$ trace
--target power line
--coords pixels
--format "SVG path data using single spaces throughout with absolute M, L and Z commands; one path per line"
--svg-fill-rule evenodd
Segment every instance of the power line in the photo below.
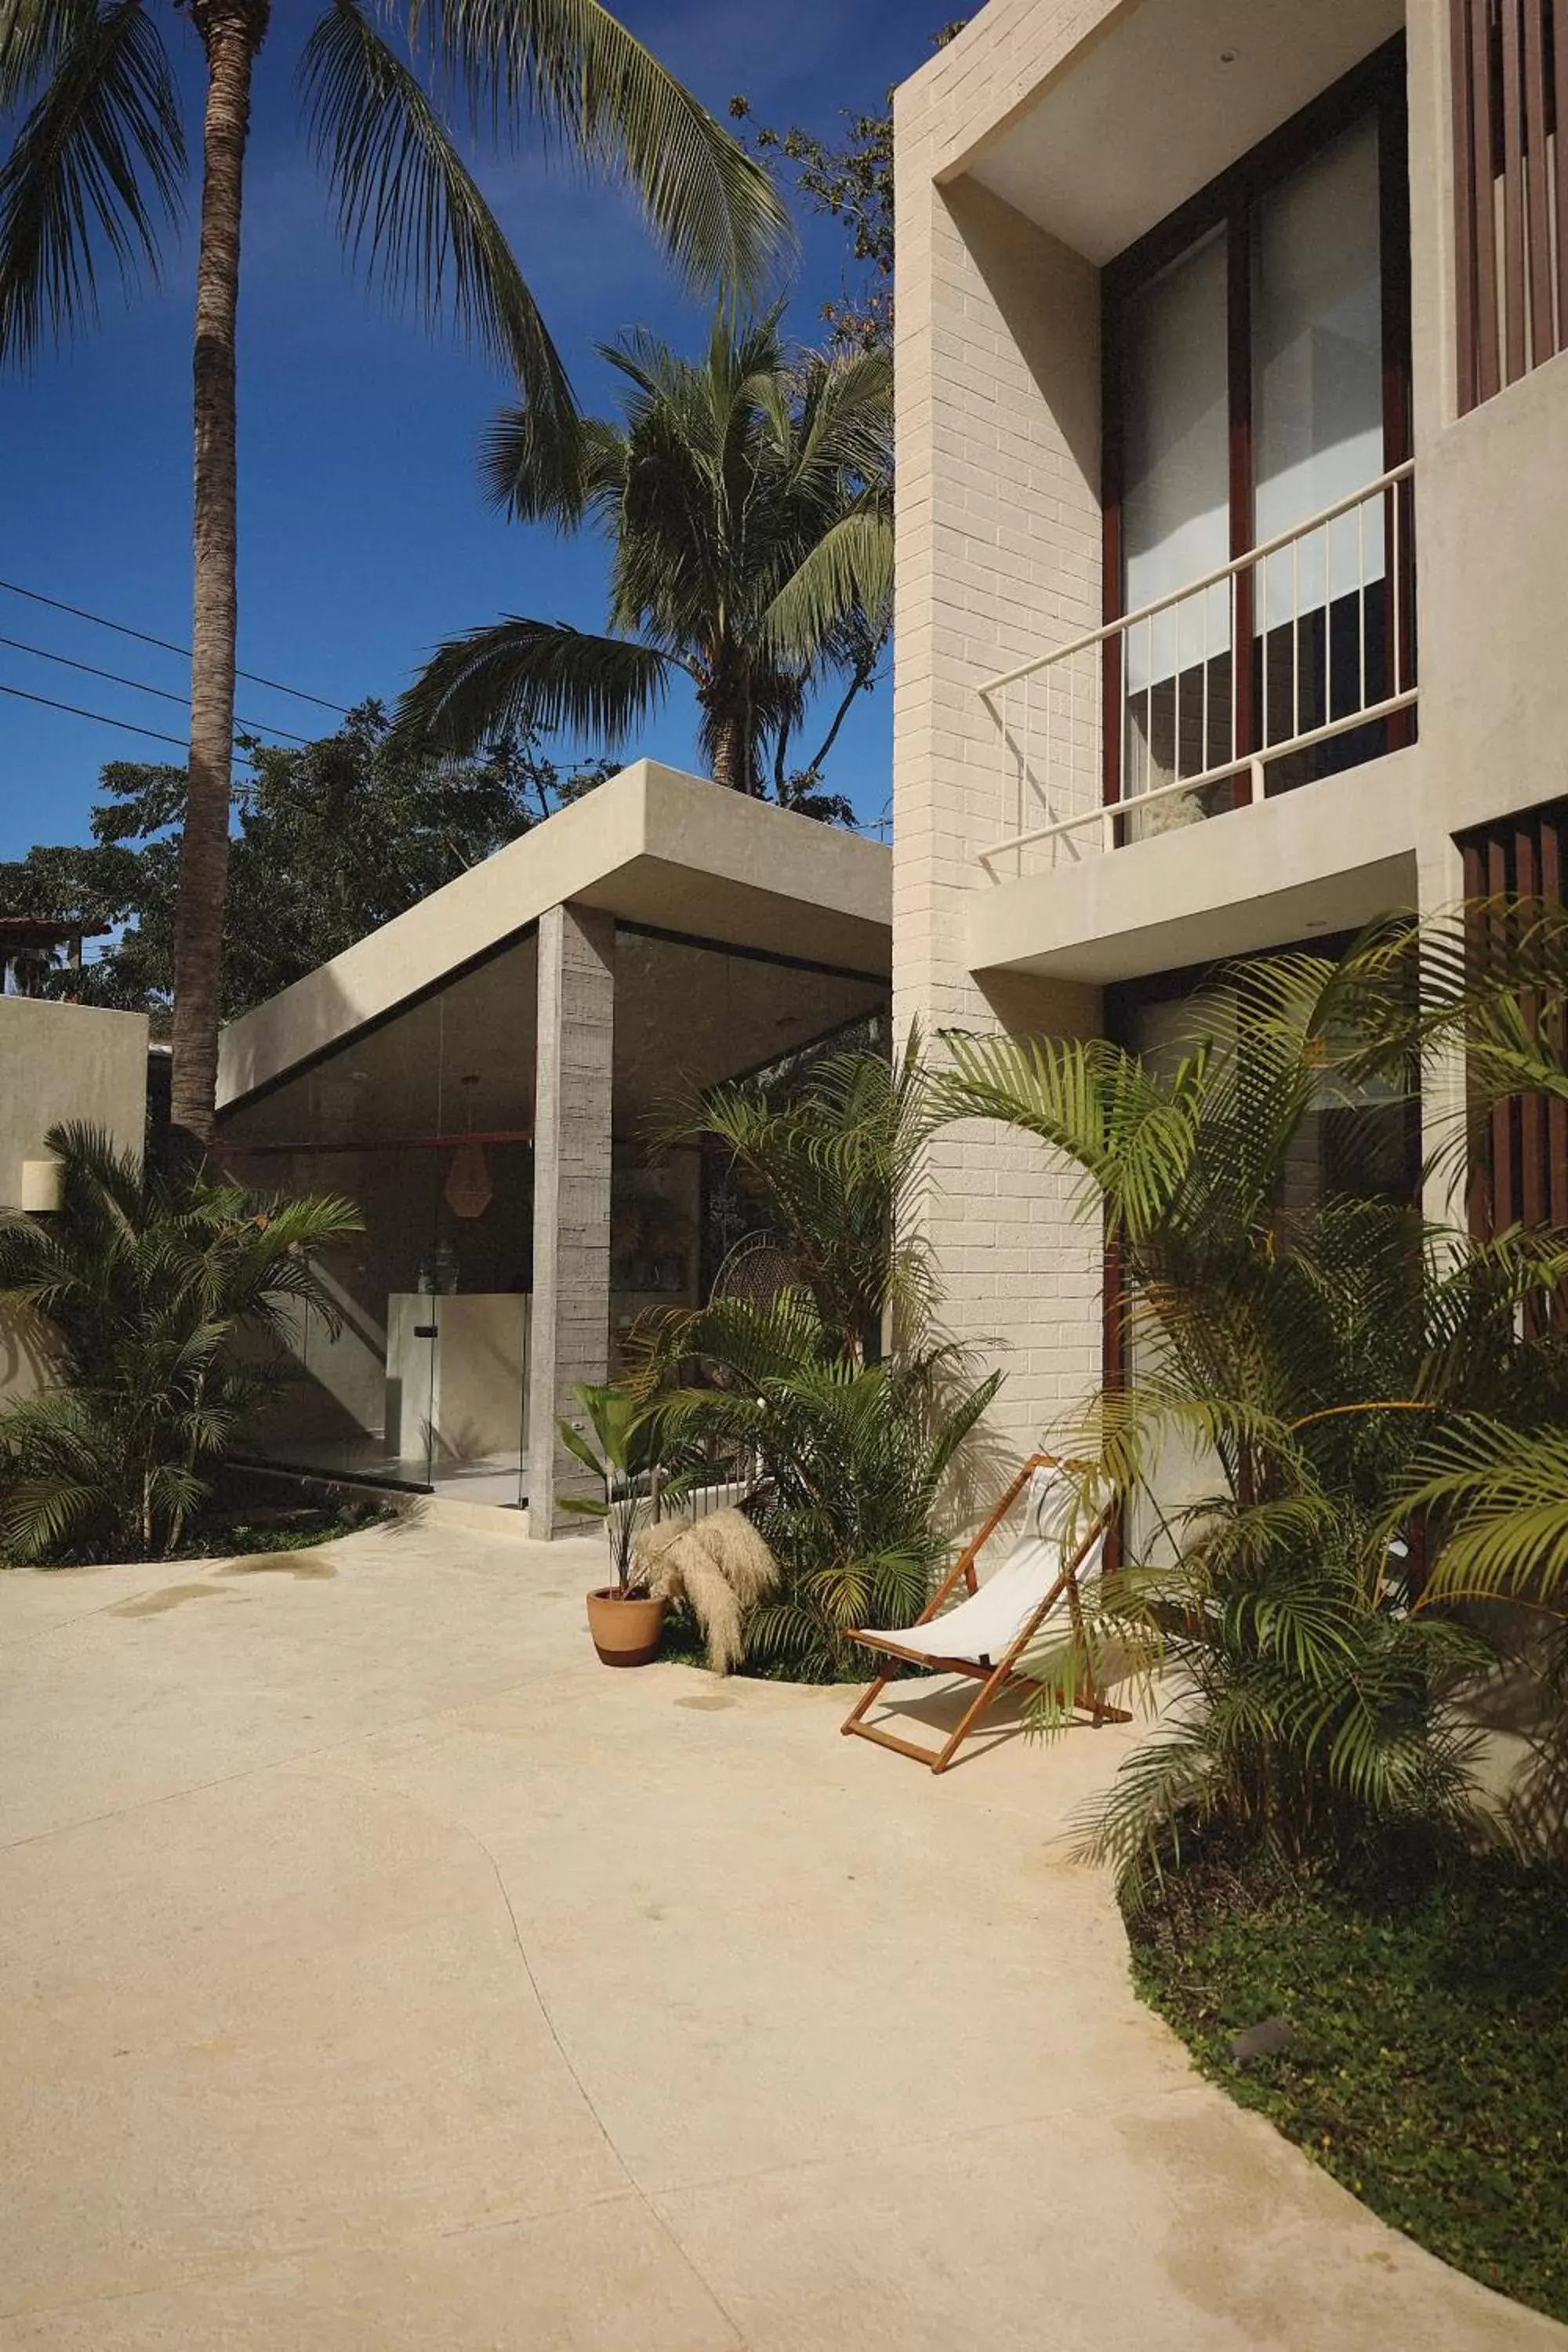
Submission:
M 172 745 L 183 751 L 188 751 L 188 739 L 173 737 L 162 732 L 110 717 L 104 714 L 0 683 L 0 693 L 92 720 L 117 729 Z
M 0 634 L 0 646 L 5 646 L 188 709 L 188 698 L 118 673 L 114 673 Z M 306 747 L 308 740 L 266 723 L 238 717 L 237 725 L 277 736 L 290 743 Z
M 187 659 L 192 657 L 190 649 L 10 582 L 0 580 L 0 591 L 12 593 Z M 346 708 L 302 689 L 295 688 L 258 674 L 240 669 L 235 674 L 251 682 L 319 706 L 341 717 L 348 715 Z

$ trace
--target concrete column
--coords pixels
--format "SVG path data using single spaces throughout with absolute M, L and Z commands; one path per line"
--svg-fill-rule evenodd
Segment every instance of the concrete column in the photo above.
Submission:
M 538 929 L 538 1027 L 534 1150 L 534 1265 L 530 1385 L 530 1534 L 540 1540 L 583 1529 L 583 1524 L 560 1509 L 563 1496 L 594 1492 L 592 1480 L 558 1440 L 558 1419 L 579 1414 L 572 1392 L 574 1382 L 603 1382 L 608 1375 L 612 1085 L 615 982 L 614 917 L 564 904 L 544 912 Z

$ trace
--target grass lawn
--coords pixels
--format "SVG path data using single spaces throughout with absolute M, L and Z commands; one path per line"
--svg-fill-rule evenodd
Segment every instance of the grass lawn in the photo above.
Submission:
M 1137 1989 L 1186 2041 L 1201 2067 L 1243 2104 L 1258 2109 L 1383 2218 L 1461 2270 L 1520 2301 L 1568 2321 L 1568 1878 L 1459 1856 L 1426 1889 L 1394 1900 L 1329 1887 L 1282 1889 L 1262 1902 L 1241 1901 L 1229 1875 L 1179 1880 L 1166 1907 L 1131 1921 Z M 1287 2050 L 1238 2065 L 1227 2048 L 1231 2033 L 1278 2014 L 1290 2021 L 1296 2036 Z

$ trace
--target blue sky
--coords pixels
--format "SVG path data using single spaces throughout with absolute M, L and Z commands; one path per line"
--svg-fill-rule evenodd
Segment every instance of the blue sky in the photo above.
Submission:
M 475 482 L 477 438 L 508 389 L 498 372 L 408 319 L 390 314 L 346 271 L 299 127 L 293 67 L 318 5 L 278 0 L 259 70 L 249 167 L 241 340 L 240 665 L 338 702 L 395 694 L 440 636 L 510 611 L 602 626 L 604 558 L 599 543 L 505 523 L 485 507 Z M 162 285 L 125 304 L 109 281 L 101 321 L 26 373 L 0 377 L 0 577 L 181 644 L 189 643 L 189 343 L 194 225 L 186 222 Z M 625 0 L 619 13 L 721 117 L 732 92 L 746 91 L 758 121 L 835 131 L 839 108 L 867 108 L 925 58 L 943 0 L 796 0 L 783 13 L 717 0 Z M 595 343 L 642 324 L 696 349 L 706 321 L 658 259 L 626 198 L 527 147 L 480 173 L 586 404 L 609 399 Z M 169 748 L 0 696 L 0 857 L 22 855 L 32 843 L 86 840 L 100 765 L 108 759 L 178 758 Z M 183 694 L 182 662 L 0 592 L 0 634 Z M 183 710 L 0 646 L 0 681 L 179 736 Z M 891 761 L 886 687 L 860 705 L 841 736 L 831 779 L 872 820 L 885 808 Z M 844 245 L 833 225 L 806 221 L 791 325 L 806 338 L 845 275 Z M 327 713 L 242 683 L 239 712 L 304 735 L 331 728 Z M 675 700 L 637 749 L 693 765 L 691 706 Z M 153 0 L 190 92 L 193 133 L 200 87 L 195 39 L 167 0 Z

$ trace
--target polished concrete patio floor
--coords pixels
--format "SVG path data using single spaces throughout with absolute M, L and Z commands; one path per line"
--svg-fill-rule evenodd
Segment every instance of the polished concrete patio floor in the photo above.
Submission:
M 210 1565 L 0 1577 L 0 2347 L 80 2352 L 954 2352 L 954 2347 L 1324 2352 L 1533 2352 L 1568 2335 L 1490 2296 L 1379 2225 L 1288 2146 L 1202 2081 L 1129 1989 L 1121 1926 L 1102 1882 L 1067 1862 L 1052 1837 L 1130 1735 L 1084 1729 L 1046 1752 L 1014 1739 L 941 1780 L 837 1732 L 842 1694 L 714 1680 L 672 1665 L 615 1675 L 593 1661 L 580 1601 L 598 1555 L 432 1525 L 374 1530 L 321 1551 Z

